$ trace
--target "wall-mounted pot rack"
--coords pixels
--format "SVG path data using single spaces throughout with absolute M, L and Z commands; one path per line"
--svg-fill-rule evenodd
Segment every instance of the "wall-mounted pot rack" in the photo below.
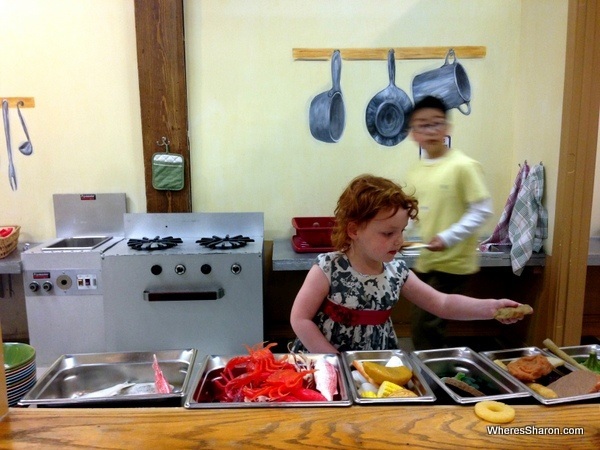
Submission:
M 0 97 L 0 99 L 4 100 L 8 100 L 9 108 L 16 108 L 20 101 L 22 104 L 18 105 L 22 108 L 34 108 L 35 106 L 35 101 L 33 97 Z
M 453 48 L 457 58 L 465 59 L 476 58 L 484 58 L 486 55 L 486 46 L 438 46 L 436 47 L 393 47 L 395 54 L 395 59 L 444 59 L 449 49 Z M 347 60 L 387 60 L 389 48 L 345 48 L 339 49 L 342 59 Z M 307 61 L 314 60 L 322 61 L 331 59 L 332 53 L 337 49 L 331 48 L 292 48 L 294 60 L 303 60 Z

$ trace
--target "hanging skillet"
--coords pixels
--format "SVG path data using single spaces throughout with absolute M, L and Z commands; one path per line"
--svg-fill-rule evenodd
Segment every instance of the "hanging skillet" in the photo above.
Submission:
M 382 145 L 388 146 L 392 146 L 396 145 L 407 137 L 409 128 L 408 120 L 413 108 L 413 103 L 405 92 L 395 85 L 395 61 L 394 50 L 390 49 L 388 53 L 388 62 L 389 84 L 386 88 L 375 95 L 368 104 L 366 111 L 366 124 L 369 132 L 375 141 Z
M 316 96 L 311 102 L 309 113 L 309 123 L 312 136 L 316 139 L 324 142 L 333 143 L 338 142 L 341 137 L 345 127 L 345 109 L 340 85 L 341 69 L 341 56 L 339 50 L 335 50 L 332 56 L 332 88 L 328 91 L 322 93 Z

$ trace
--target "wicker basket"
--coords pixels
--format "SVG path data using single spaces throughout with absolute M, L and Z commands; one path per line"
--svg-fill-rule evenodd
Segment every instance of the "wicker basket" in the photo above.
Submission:
M 19 234 L 20 230 L 20 226 L 11 225 L 9 226 L 0 226 L 0 229 L 6 227 L 12 227 L 13 231 L 8 236 L 4 237 L 0 237 L 0 259 L 7 257 L 11 253 L 16 249 L 18 242 Z

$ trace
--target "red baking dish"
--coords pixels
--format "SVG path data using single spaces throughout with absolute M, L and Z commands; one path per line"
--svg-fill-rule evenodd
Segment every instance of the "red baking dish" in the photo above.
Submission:
M 309 245 L 317 248 L 328 247 L 332 247 L 331 236 L 335 221 L 335 217 L 294 217 L 292 220 L 292 224 L 296 231 L 296 234 Z

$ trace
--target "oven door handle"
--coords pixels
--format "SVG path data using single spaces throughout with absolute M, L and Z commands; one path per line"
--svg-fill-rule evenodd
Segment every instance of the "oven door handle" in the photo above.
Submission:
M 152 291 L 144 290 L 144 300 L 151 302 L 180 301 L 194 301 L 217 300 L 225 296 L 225 290 L 221 287 L 213 287 L 207 290 L 181 291 Z

